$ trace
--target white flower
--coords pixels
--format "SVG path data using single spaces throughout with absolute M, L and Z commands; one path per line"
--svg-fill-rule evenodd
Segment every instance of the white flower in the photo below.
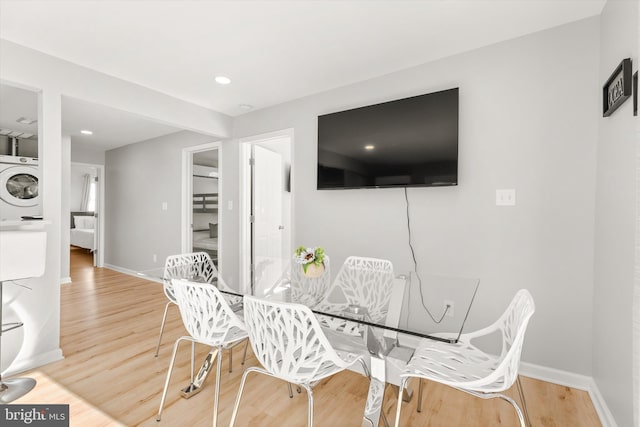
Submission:
M 298 252 L 295 258 L 296 262 L 303 265 L 308 264 L 309 264 L 315 261 L 315 248 L 307 248 L 305 249 L 300 250 L 296 251 Z

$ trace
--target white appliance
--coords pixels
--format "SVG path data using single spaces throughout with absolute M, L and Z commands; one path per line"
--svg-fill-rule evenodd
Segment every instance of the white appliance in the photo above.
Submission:
M 0 220 L 13 219 L 19 219 L 23 216 L 36 216 L 42 214 L 42 209 L 41 198 L 39 194 L 39 186 L 40 178 L 38 166 L 38 159 L 34 158 L 0 155 Z

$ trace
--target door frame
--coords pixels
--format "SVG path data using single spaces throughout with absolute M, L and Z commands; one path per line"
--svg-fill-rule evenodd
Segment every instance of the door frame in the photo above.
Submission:
M 98 234 L 95 236 L 96 240 L 97 257 L 94 256 L 95 267 L 100 268 L 104 267 L 104 247 L 105 225 L 105 214 L 106 210 L 105 201 L 105 166 L 100 164 L 96 164 L 77 162 L 70 162 L 70 166 L 90 167 L 96 169 L 96 175 L 98 179 L 98 187 L 97 185 L 98 194 L 97 207 L 96 212 L 98 220 Z
M 239 255 L 239 283 L 246 288 L 240 291 L 250 292 L 251 280 L 250 268 L 251 262 L 251 230 L 249 218 L 251 206 L 251 169 L 248 160 L 250 156 L 252 145 L 267 144 L 271 141 L 288 138 L 290 149 L 290 192 L 291 196 L 290 221 L 287 225 L 290 229 L 290 248 L 294 248 L 295 230 L 293 226 L 295 220 L 294 163 L 294 153 L 295 149 L 293 128 L 281 130 L 238 139 L 239 149 L 239 198 L 238 221 L 240 234 Z
M 223 147 L 222 140 L 208 143 L 182 148 L 182 177 L 181 230 L 181 253 L 189 253 L 193 251 L 192 241 L 193 235 L 192 231 L 193 217 L 193 186 L 192 182 L 193 168 L 193 156 L 195 153 L 217 149 L 218 151 L 218 203 L 222 202 L 224 187 L 222 184 L 223 180 L 222 170 L 223 152 Z M 218 253 L 222 253 L 223 242 L 221 229 L 222 230 L 224 211 L 219 205 L 218 210 Z M 220 257 L 218 255 L 218 270 L 221 275 Z

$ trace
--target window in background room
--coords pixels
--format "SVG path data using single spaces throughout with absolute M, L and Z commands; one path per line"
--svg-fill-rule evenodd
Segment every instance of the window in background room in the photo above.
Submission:
M 91 212 L 95 212 L 96 208 L 96 189 L 97 183 L 94 178 L 94 180 L 90 183 L 89 190 L 89 194 L 87 206 L 87 211 Z

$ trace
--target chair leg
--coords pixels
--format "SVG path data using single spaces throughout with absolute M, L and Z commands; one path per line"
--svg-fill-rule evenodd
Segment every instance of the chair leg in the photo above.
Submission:
M 505 395 L 500 394 L 495 397 L 499 397 L 512 405 L 516 411 L 520 424 L 521 427 L 526 427 L 525 422 L 522 411 L 515 401 L 511 398 Z
M 248 374 L 257 370 L 256 368 L 247 368 L 243 374 L 240 386 L 232 414 L 230 422 L 230 427 L 234 426 L 237 415 L 237 413 L 245 384 L 246 380 Z
M 241 364 L 242 365 L 244 366 L 246 358 L 248 346 L 249 346 L 249 342 L 248 338 L 245 342 L 245 346 L 243 354 L 243 356 Z
M 161 399 L 160 405 L 157 416 L 156 421 L 160 421 L 165 401 L 169 383 L 173 368 L 179 344 L 185 337 L 181 337 L 176 340 L 171 358 L 166 380 Z
M 311 387 L 305 384 L 301 385 L 306 389 L 308 396 L 308 427 L 312 427 L 313 425 L 313 405 L 314 407 L 313 395 Z
M 422 399 L 423 387 L 422 378 L 418 378 L 419 383 L 418 392 L 417 412 L 420 413 L 421 413 L 422 407 Z
M 190 379 L 190 384 L 193 385 L 194 381 L 195 357 L 195 341 L 192 341 L 191 350 L 191 357 L 190 364 L 191 362 Z
M 381 410 L 381 413 L 383 421 L 385 427 L 390 427 L 388 420 L 384 411 L 385 410 Z
M 400 419 L 401 409 L 403 399 L 403 391 L 405 388 L 408 378 L 409 377 L 404 377 L 401 382 L 398 395 L 397 407 L 396 414 L 395 427 L 399 427 L 400 423 Z
M 520 376 L 518 375 L 516 382 L 519 395 L 522 406 L 527 427 L 531 427 L 532 425 L 529 416 L 526 402 L 523 388 L 520 380 Z
M 213 425 L 213 427 L 217 427 L 217 419 L 219 402 L 220 384 L 221 369 L 222 359 L 222 349 L 223 348 L 219 347 L 217 357 L 217 371 L 215 388 L 214 401 Z
M 164 329 L 165 324 L 169 305 L 173 303 L 170 300 L 165 306 L 165 308 L 161 325 L 159 337 L 154 357 L 158 357 L 160 347 Z
M 233 351 L 233 347 L 230 347 L 229 350 L 229 373 L 232 373 L 232 365 Z M 221 349 L 220 350 L 221 352 Z

